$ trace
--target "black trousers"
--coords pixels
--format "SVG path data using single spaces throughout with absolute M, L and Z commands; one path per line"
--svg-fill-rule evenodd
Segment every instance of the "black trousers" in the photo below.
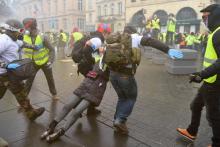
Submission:
M 213 134 L 212 141 L 212 147 L 220 147 L 220 90 L 220 86 L 214 86 L 213 84 L 203 83 L 203 84 L 200 88 L 197 95 L 191 104 L 192 116 L 191 123 L 188 128 L 187 130 L 193 135 L 196 135 L 198 131 L 198 128 L 200 124 L 201 112 L 203 107 L 205 106 L 206 110 L 206 116 L 209 123 L 212 129 Z
M 56 95 L 57 93 L 55 86 L 54 78 L 53 77 L 52 68 L 46 64 L 45 64 L 41 66 L 35 66 L 37 67 L 37 71 L 41 69 L 43 71 L 47 81 L 49 88 L 50 92 L 52 95 Z M 25 89 L 28 95 L 30 91 L 34 80 L 37 73 L 36 71 L 36 74 L 32 77 L 27 80 L 25 85 Z
M 174 43 L 174 32 L 169 32 L 168 30 L 166 37 L 166 44 L 171 45 L 175 44 Z

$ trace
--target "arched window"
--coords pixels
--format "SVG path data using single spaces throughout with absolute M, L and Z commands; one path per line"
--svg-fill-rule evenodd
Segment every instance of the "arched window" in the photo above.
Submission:
M 107 5 L 104 5 L 104 16 L 107 16 L 108 14 L 107 9 Z
M 161 25 L 163 26 L 167 24 L 168 16 L 167 12 L 163 10 L 158 10 L 155 12 L 154 13 L 153 15 L 155 15 L 155 13 L 160 20 Z
M 183 21 L 184 20 L 196 20 L 197 18 L 197 14 L 193 8 L 187 7 L 183 7 L 185 8 L 180 9 L 176 16 L 176 19 L 179 20 Z

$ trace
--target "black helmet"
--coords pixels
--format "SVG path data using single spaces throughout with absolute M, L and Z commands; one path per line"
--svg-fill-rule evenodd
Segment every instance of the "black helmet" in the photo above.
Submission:
M 30 28 L 31 29 L 36 29 L 37 27 L 37 20 L 34 18 L 26 18 L 23 20 L 23 24 L 25 28 L 26 29 Z
M 23 30 L 23 26 L 21 22 L 15 19 L 11 19 L 7 20 L 3 26 L 4 29 L 9 31 L 16 32 L 20 32 L 20 34 Z

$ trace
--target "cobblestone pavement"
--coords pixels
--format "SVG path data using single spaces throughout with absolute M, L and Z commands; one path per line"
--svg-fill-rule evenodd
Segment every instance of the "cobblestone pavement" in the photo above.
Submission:
M 202 118 L 201 125 L 198 137 L 194 144 L 188 142 L 176 134 L 176 127 L 186 127 L 190 120 L 190 112 L 189 105 L 197 90 L 198 85 L 189 84 L 187 76 L 179 76 L 168 74 L 164 65 L 157 65 L 153 63 L 149 59 L 143 58 L 140 66 L 137 72 L 136 77 L 138 85 L 138 98 L 134 110 L 128 120 L 129 135 L 125 136 L 114 133 L 112 126 L 113 115 L 114 115 L 117 98 L 116 94 L 110 83 L 109 84 L 103 100 L 100 106 L 98 107 L 102 112 L 100 116 L 87 117 L 84 113 L 82 118 L 78 120 L 68 132 L 58 141 L 50 145 L 39 139 L 39 136 L 48 124 L 51 119 L 60 111 L 64 103 L 71 99 L 72 91 L 79 85 L 83 78 L 82 76 L 78 76 L 76 72 L 76 65 L 72 62 L 68 60 L 58 61 L 53 66 L 56 85 L 60 99 L 60 100 L 56 102 L 52 101 L 48 89 L 45 77 L 41 71 L 38 74 L 30 94 L 31 101 L 35 107 L 44 106 L 47 110 L 43 115 L 34 122 L 30 122 L 22 115 L 24 114 L 18 112 L 18 105 L 10 92 L 8 92 L 0 102 L 0 136 L 9 142 L 10 146 L 15 147 L 41 147 L 52 146 L 57 147 L 59 146 L 66 147 L 138 147 L 206 147 L 210 142 L 211 134 L 211 130 L 205 118 L 205 112 L 203 113 Z

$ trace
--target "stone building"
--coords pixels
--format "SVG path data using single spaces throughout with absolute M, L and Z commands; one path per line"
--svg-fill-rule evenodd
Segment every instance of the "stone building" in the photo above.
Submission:
M 62 29 L 66 32 L 71 32 L 73 28 L 73 27 L 77 27 L 81 30 L 79 31 L 84 31 L 85 29 L 85 0 L 20 0 L 19 2 L 20 4 L 18 8 L 20 13 L 20 18 L 22 19 L 26 17 L 33 17 L 37 18 L 38 22 L 38 27 L 41 31 L 45 32 L 46 31 L 58 31 Z
M 142 10 L 146 18 L 147 19 L 151 17 L 155 14 L 157 14 L 161 21 L 161 25 L 162 25 L 161 31 L 165 31 L 166 29 L 166 24 L 168 17 L 169 14 L 172 13 L 174 14 L 177 20 L 177 31 L 182 32 L 198 32 L 200 29 L 201 15 L 200 10 L 210 4 L 215 3 L 219 3 L 219 0 L 126 0 L 126 23 L 128 23 L 133 19 L 134 19 L 135 15 L 138 11 Z

